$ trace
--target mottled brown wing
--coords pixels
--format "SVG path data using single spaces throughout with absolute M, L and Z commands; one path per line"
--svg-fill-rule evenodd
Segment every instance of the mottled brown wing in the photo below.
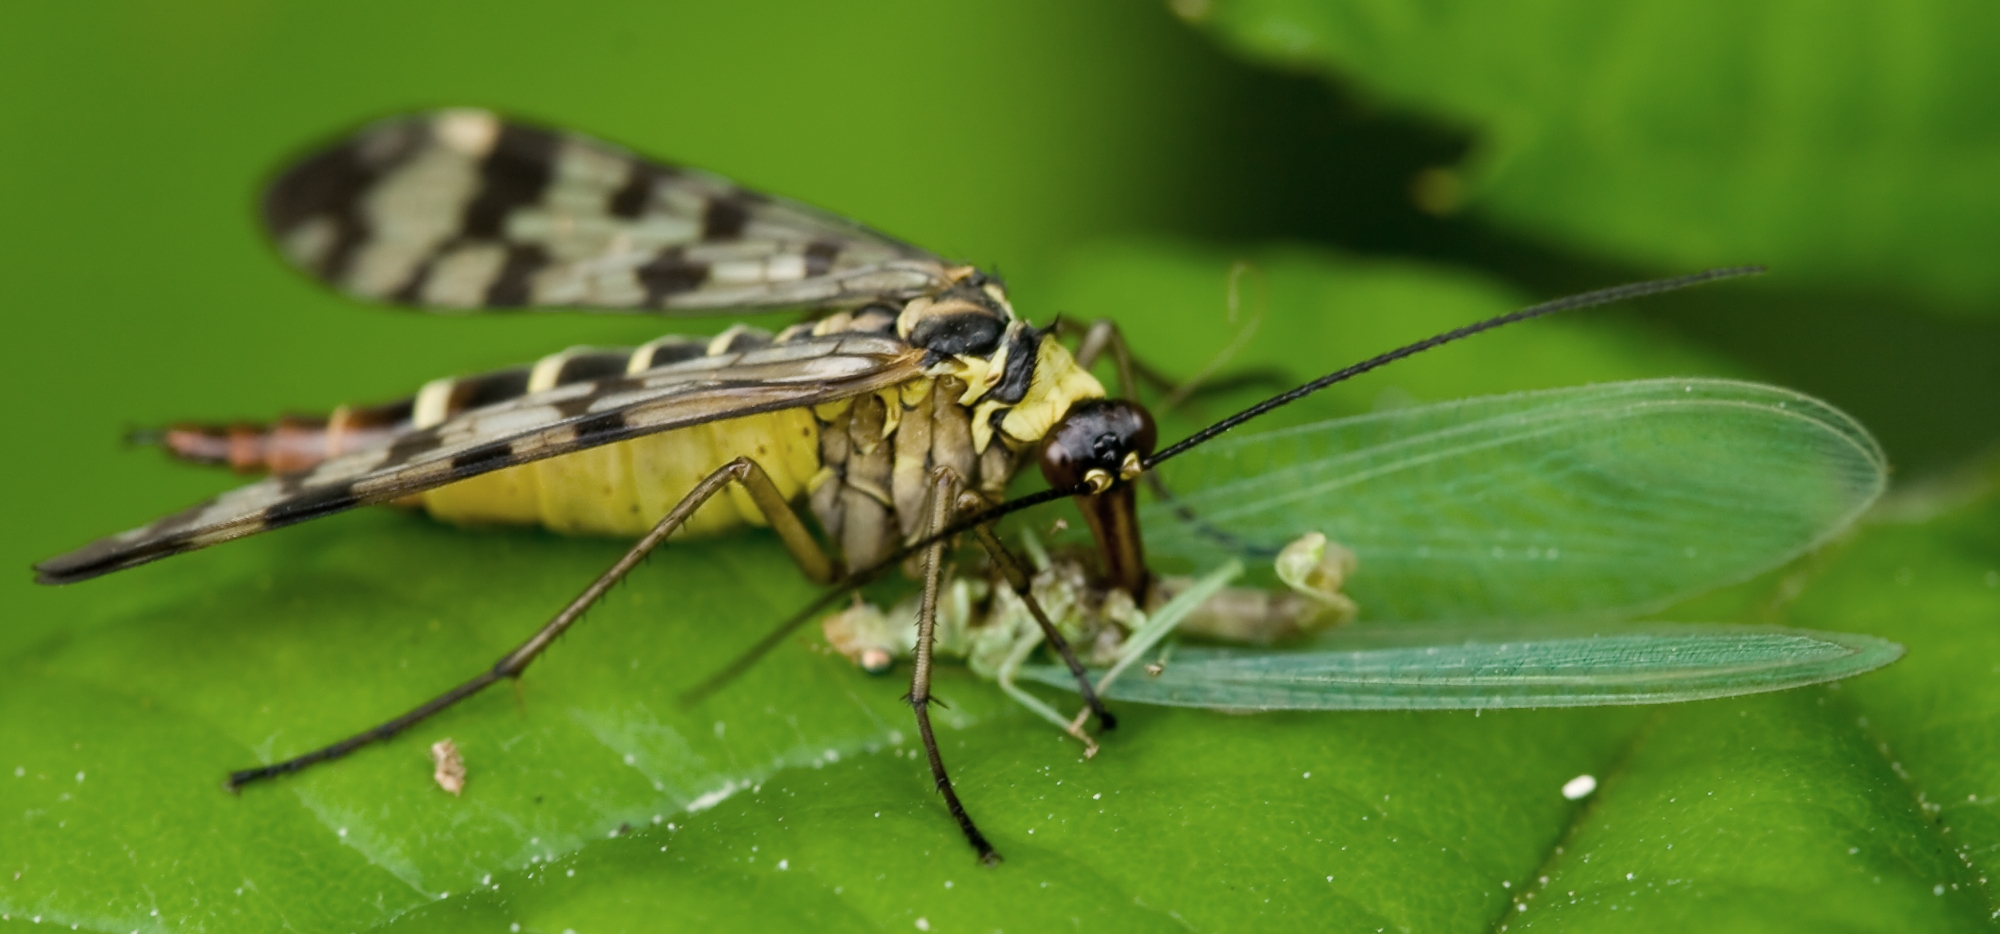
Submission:
M 886 336 L 843 334 L 773 344 L 742 352 L 707 356 L 639 373 L 562 386 L 461 413 L 433 427 L 409 431 L 389 445 L 335 457 L 307 471 L 269 478 L 35 566 L 39 583 L 69 583 L 363 505 L 383 503 L 497 469 L 671 429 L 748 414 L 823 403 L 893 386 L 921 375 L 921 351 Z
M 506 121 L 487 111 L 458 109 L 386 119 L 290 167 L 268 188 L 263 207 L 264 222 L 285 255 L 300 268 L 356 297 L 442 310 L 546 306 L 659 312 L 857 305 L 875 298 L 908 298 L 942 287 L 947 265 L 925 251 L 812 207 L 746 190 L 715 175 L 649 161 L 594 139 Z

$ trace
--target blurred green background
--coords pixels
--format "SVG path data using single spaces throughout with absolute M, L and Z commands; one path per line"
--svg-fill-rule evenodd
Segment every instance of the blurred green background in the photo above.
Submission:
M 1089 918 L 1099 927 L 1490 929 L 1540 920 L 1571 930 L 1978 928 L 2000 904 L 1985 871 L 2000 840 L 1992 736 L 2000 564 L 1989 456 L 2000 433 L 2000 70 L 1994 7 L 1970 3 L 1405 3 L 1358 0 L 1027 1 L 996 5 L 134 1 L 0 9 L 0 247 L 11 445 L 5 560 L 18 567 L 229 486 L 232 479 L 119 449 L 124 429 L 182 418 L 260 417 L 396 396 L 435 376 L 522 361 L 572 343 L 628 343 L 717 325 L 580 315 L 442 319 L 362 308 L 284 269 L 252 223 L 259 184 L 288 157 L 372 116 L 454 103 L 487 106 L 587 132 L 842 212 L 943 254 L 999 270 L 1030 318 L 1114 316 L 1163 368 L 1192 373 L 1237 331 L 1224 315 L 1227 270 L 1244 259 L 1265 320 L 1239 360 L 1309 375 L 1479 316 L 1558 294 L 1723 263 L 1768 262 L 1770 276 L 1484 338 L 1315 401 L 1312 415 L 1539 386 L 1671 373 L 1763 378 L 1825 397 L 1874 429 L 1897 468 L 1894 507 L 1845 545 L 1680 615 L 1864 630 L 1911 644 L 1911 660 L 1852 687 L 1643 713 L 1266 717 L 1140 712 L 1127 746 L 1087 766 L 969 679 L 948 684 L 964 784 L 1013 861 L 978 876 L 896 745 L 897 693 L 797 644 L 720 713 L 672 711 L 671 694 L 811 593 L 757 535 L 661 562 L 509 697 L 486 697 L 449 723 L 491 790 L 484 804 L 446 800 L 426 784 L 418 743 L 235 802 L 212 791 L 223 769 L 302 748 L 415 700 L 499 651 L 616 550 L 532 533 L 471 536 L 398 515 L 354 515 L 74 588 L 0 587 L 0 931 L 34 916 L 93 929 L 643 929 L 681 920 L 763 929 L 1024 929 Z M 753 783 L 672 835 L 642 818 Z M 1573 805 L 1547 792 L 1586 770 L 1612 777 L 1594 804 Z M 1668 826 L 1702 834 L 1703 845 L 1653 846 Z M 652 779 L 627 788 L 611 748 Z M 796 844 L 784 868 L 756 840 Z

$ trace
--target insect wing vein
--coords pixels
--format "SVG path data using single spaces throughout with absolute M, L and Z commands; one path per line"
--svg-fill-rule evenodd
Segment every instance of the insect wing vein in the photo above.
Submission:
M 1887 469 L 1879 448 L 1857 422 L 1816 399 L 1777 387 L 1710 378 L 1636 381 L 1476 398 L 1215 440 L 1171 464 L 1163 477 L 1176 498 L 1142 509 L 1149 558 L 1161 571 L 1178 572 L 1238 556 L 1265 556 L 1300 533 L 1320 532 L 1356 553 L 1360 567 L 1346 589 L 1371 622 L 1576 619 L 1636 614 L 1782 564 L 1844 528 L 1883 491 Z

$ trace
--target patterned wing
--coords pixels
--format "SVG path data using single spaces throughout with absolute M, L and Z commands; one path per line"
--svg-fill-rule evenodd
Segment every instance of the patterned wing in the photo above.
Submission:
M 843 306 L 878 298 L 906 298 L 942 287 L 947 265 L 928 253 L 855 223 L 804 205 L 743 189 L 718 176 L 645 160 L 601 141 L 505 121 L 490 112 L 460 109 L 386 119 L 295 164 L 267 191 L 262 212 L 270 233 L 293 264 L 344 291 L 366 299 L 442 309 L 555 306 L 661 311 Z
M 461 413 L 433 427 L 409 431 L 388 445 L 332 458 L 307 471 L 272 477 L 35 566 L 40 584 L 68 583 L 363 505 L 378 504 L 497 469 L 658 432 L 736 416 L 822 403 L 895 385 L 921 375 L 922 352 L 894 339 L 870 335 L 843 334 L 771 344 L 748 351 L 703 357 L 629 375 L 565 385 Z

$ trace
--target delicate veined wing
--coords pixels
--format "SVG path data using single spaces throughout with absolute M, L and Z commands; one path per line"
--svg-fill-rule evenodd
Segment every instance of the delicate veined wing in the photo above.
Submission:
M 1881 451 L 1860 425 L 1820 401 L 1777 387 L 1721 380 L 1650 380 L 1479 398 L 1213 441 L 1161 466 L 1176 501 L 1151 503 L 1142 513 L 1148 559 L 1161 571 L 1211 567 L 1235 556 L 1268 574 L 1269 554 L 1299 534 L 1318 530 L 1355 552 L 1359 565 L 1346 586 L 1366 621 L 1522 621 L 1558 618 L 1600 618 L 1641 611 L 1767 570 L 1820 543 L 1861 513 L 1883 490 L 1887 468 Z
M 1654 625 L 1595 633 L 1422 627 L 1360 629 L 1338 633 L 1306 652 L 1183 648 L 1173 653 L 1158 676 L 1122 678 L 1109 689 L 1109 698 L 1152 704 L 1250 710 L 1487 709 L 1668 703 L 1780 690 L 1852 676 L 1886 665 L 1903 655 L 1903 647 L 1871 636 L 1770 627 Z M 1044 665 L 1025 670 L 1024 675 L 1050 685 L 1074 689 L 1075 681 L 1066 669 Z
M 923 251 L 818 209 L 743 189 L 718 176 L 648 161 L 600 141 L 509 122 L 480 110 L 449 110 L 385 119 L 287 169 L 268 189 L 262 214 L 283 253 L 302 269 L 358 297 L 442 309 L 555 306 L 664 311 L 844 305 L 924 293 L 943 283 L 945 264 Z
M 773 344 L 746 351 L 708 356 L 624 376 L 569 384 L 461 413 L 433 427 L 410 431 L 386 446 L 334 457 L 305 472 L 270 477 L 151 523 L 37 565 L 40 583 L 68 583 L 362 505 L 383 503 L 489 471 L 653 433 L 721 419 L 836 400 L 899 384 L 920 375 L 922 353 L 894 339 L 869 335 L 843 334 Z

